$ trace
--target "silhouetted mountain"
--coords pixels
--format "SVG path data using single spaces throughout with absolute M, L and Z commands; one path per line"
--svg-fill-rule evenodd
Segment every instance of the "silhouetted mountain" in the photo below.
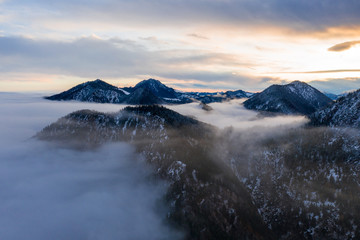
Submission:
M 314 112 L 318 109 L 328 105 L 333 101 L 327 97 L 322 93 L 316 89 L 307 84 L 299 81 L 295 81 L 291 83 L 286 85 L 273 85 L 269 87 L 260 93 L 256 94 L 246 101 L 244 102 L 244 106 L 249 109 L 264 111 L 275 112 L 287 114 L 301 114 L 308 115 Z
M 311 124 L 316 125 L 336 126 L 349 127 L 353 127 L 360 128 L 360 89 L 356 91 L 348 94 L 339 98 L 331 105 L 325 108 L 319 110 L 310 116 Z
M 67 100 L 73 100 L 86 102 L 109 103 L 119 103 L 123 102 L 126 97 L 126 93 L 120 89 L 105 82 L 99 79 L 98 80 L 86 82 L 76 86 L 64 92 L 49 97 L 45 97 L 46 99 L 53 100 L 58 100 L 58 101 L 62 100 L 66 101 Z

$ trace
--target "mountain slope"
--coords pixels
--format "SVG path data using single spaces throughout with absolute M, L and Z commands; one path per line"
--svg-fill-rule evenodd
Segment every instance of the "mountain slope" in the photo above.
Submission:
M 136 90 L 130 93 L 127 97 L 125 101 L 125 103 L 133 105 L 146 105 L 161 104 L 165 103 L 162 99 L 153 94 L 148 88 L 137 88 Z
M 360 133 L 355 129 L 311 128 L 298 128 L 287 131 L 273 129 L 268 132 L 261 128 L 238 132 L 231 128 L 220 130 L 209 125 L 160 106 L 142 106 L 140 107 L 127 107 L 118 113 L 104 113 L 87 110 L 83 110 L 72 113 L 45 128 L 35 136 L 39 139 L 54 142 L 63 146 L 91 150 L 107 142 L 126 141 L 134 145 L 136 149 L 154 169 L 154 175 L 167 181 L 169 185 L 166 200 L 170 209 L 167 220 L 185 231 L 187 239 L 310 239 L 359 239 L 360 233 L 360 190 L 359 160 L 360 156 Z
M 360 223 L 360 177 L 358 173 L 360 169 L 360 132 L 353 129 L 337 129 L 317 127 L 315 128 L 300 128 L 283 131 L 276 129 L 270 134 L 264 134 L 264 129 L 252 129 L 249 133 L 231 131 L 224 136 L 216 150 L 223 153 L 223 158 L 228 159 L 228 163 L 241 181 L 247 188 L 261 216 L 271 230 L 276 233 L 277 239 L 333 239 L 360 239 L 360 231 L 358 227 Z
M 153 95 L 162 100 L 163 103 L 181 104 L 186 103 L 192 102 L 193 101 L 186 96 L 163 84 L 158 80 L 149 78 L 151 79 L 141 81 L 132 88 L 127 88 L 128 91 L 132 92 L 136 91 L 140 89 L 146 89 L 146 91 L 144 92 L 150 91 Z
M 323 92 L 324 94 L 325 95 L 331 99 L 333 100 L 337 100 L 340 96 L 341 98 L 341 95 L 333 94 L 334 93 Z
M 295 81 L 286 85 L 273 85 L 264 90 L 263 92 L 256 94 L 246 101 L 244 102 L 244 106 L 249 109 L 264 111 L 284 113 L 287 114 L 301 114 L 308 115 L 319 109 L 329 104 L 333 101 L 327 97 L 322 93 L 316 89 L 307 84 L 299 81 Z
M 51 96 L 44 98 L 51 100 L 72 100 L 88 102 L 107 103 L 119 103 L 123 102 L 127 94 L 122 90 L 103 81 L 99 79 L 98 80 L 86 82 L 76 86 L 62 93 Z
M 339 98 L 336 102 L 329 106 L 316 112 L 310 116 L 311 124 L 316 125 L 338 126 L 347 127 L 353 127 L 360 128 L 360 89 L 356 91 Z
M 135 85 L 136 86 L 132 89 L 136 90 L 140 88 L 145 88 L 149 90 L 155 95 L 158 97 L 163 98 L 177 98 L 177 95 L 174 89 L 166 86 L 159 81 L 154 79 L 147 79 L 149 80 L 144 80 Z

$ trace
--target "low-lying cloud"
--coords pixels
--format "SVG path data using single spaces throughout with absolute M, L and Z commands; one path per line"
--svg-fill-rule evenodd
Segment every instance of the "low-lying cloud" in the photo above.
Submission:
M 7 240 L 34 239 L 39 240 L 56 239 L 110 239 L 179 239 L 180 235 L 166 224 L 166 207 L 162 205 L 162 199 L 166 191 L 166 182 L 155 182 L 151 180 L 151 171 L 131 145 L 124 143 L 108 144 L 92 151 L 80 151 L 58 148 L 45 142 L 40 142 L 30 138 L 39 130 L 60 117 L 76 109 L 90 108 L 100 110 L 117 110 L 122 107 L 118 105 L 86 104 L 53 102 L 42 100 L 38 96 L 32 97 L 25 95 L 0 93 L 0 110 L 2 114 L 0 121 L 0 194 L 0 239 Z
M 262 128 L 289 127 L 295 127 L 303 125 L 307 122 L 306 118 L 302 116 L 280 116 L 266 117 L 259 115 L 259 113 L 245 108 L 242 104 L 245 99 L 241 99 L 222 103 L 212 103 L 208 105 L 214 109 L 211 111 L 204 111 L 198 103 L 194 103 L 183 105 L 174 105 L 169 107 L 182 114 L 196 117 L 199 120 L 221 128 L 232 127 L 239 130 L 243 130 L 260 127 Z

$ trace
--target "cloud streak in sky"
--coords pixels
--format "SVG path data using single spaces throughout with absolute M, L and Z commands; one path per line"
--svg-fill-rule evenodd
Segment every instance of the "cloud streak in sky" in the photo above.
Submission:
M 324 70 L 312 71 L 296 72 L 280 72 L 283 73 L 290 73 L 305 74 L 324 73 L 334 73 L 351 72 L 360 72 L 360 69 L 335 69 L 333 70 Z
M 347 41 L 349 42 L 345 42 L 337 44 L 329 48 L 328 51 L 340 52 L 343 51 L 348 50 L 353 47 L 359 44 L 360 44 L 360 41 Z

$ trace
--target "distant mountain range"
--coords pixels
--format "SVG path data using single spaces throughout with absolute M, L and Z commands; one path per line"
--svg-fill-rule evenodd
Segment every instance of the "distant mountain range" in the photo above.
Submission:
M 118 88 L 99 79 L 83 83 L 72 88 L 62 93 L 44 98 L 51 100 L 66 101 L 71 100 L 87 102 L 108 103 L 120 103 L 138 105 L 167 104 L 180 104 L 189 103 L 195 101 L 199 101 L 204 103 L 219 102 L 232 99 L 247 98 L 254 93 L 247 92 L 240 90 L 214 93 L 196 92 L 182 92 L 174 90 L 174 89 L 163 84 L 160 81 L 153 79 L 144 80 L 140 82 L 133 87 Z
M 339 94 L 339 95 L 331 93 L 325 92 L 322 93 L 327 96 L 329 98 L 333 100 L 336 100 L 344 94 Z
M 261 111 L 275 112 L 279 113 L 290 114 L 299 114 L 308 115 L 323 107 L 324 107 L 332 103 L 332 100 L 316 89 L 309 85 L 303 82 L 298 81 L 294 81 L 289 84 L 283 85 L 273 85 L 244 102 L 244 106 L 249 109 Z
M 214 102 L 221 102 L 233 99 L 248 98 L 244 103 L 245 107 L 252 110 L 285 114 L 299 114 L 309 116 L 313 125 L 344 126 L 360 127 L 360 95 L 359 90 L 355 92 L 339 97 L 335 102 L 321 92 L 309 85 L 303 82 L 295 81 L 285 85 L 273 85 L 261 92 L 256 94 L 242 90 L 212 93 L 206 92 L 181 92 L 169 87 L 154 79 L 143 80 L 133 87 L 118 88 L 99 79 L 83 83 L 72 88 L 62 93 L 44 98 L 51 100 L 65 101 L 70 100 L 101 103 L 119 103 L 133 105 L 174 104 L 182 104 L 196 101 L 201 103 L 204 110 L 212 110 L 206 104 Z

